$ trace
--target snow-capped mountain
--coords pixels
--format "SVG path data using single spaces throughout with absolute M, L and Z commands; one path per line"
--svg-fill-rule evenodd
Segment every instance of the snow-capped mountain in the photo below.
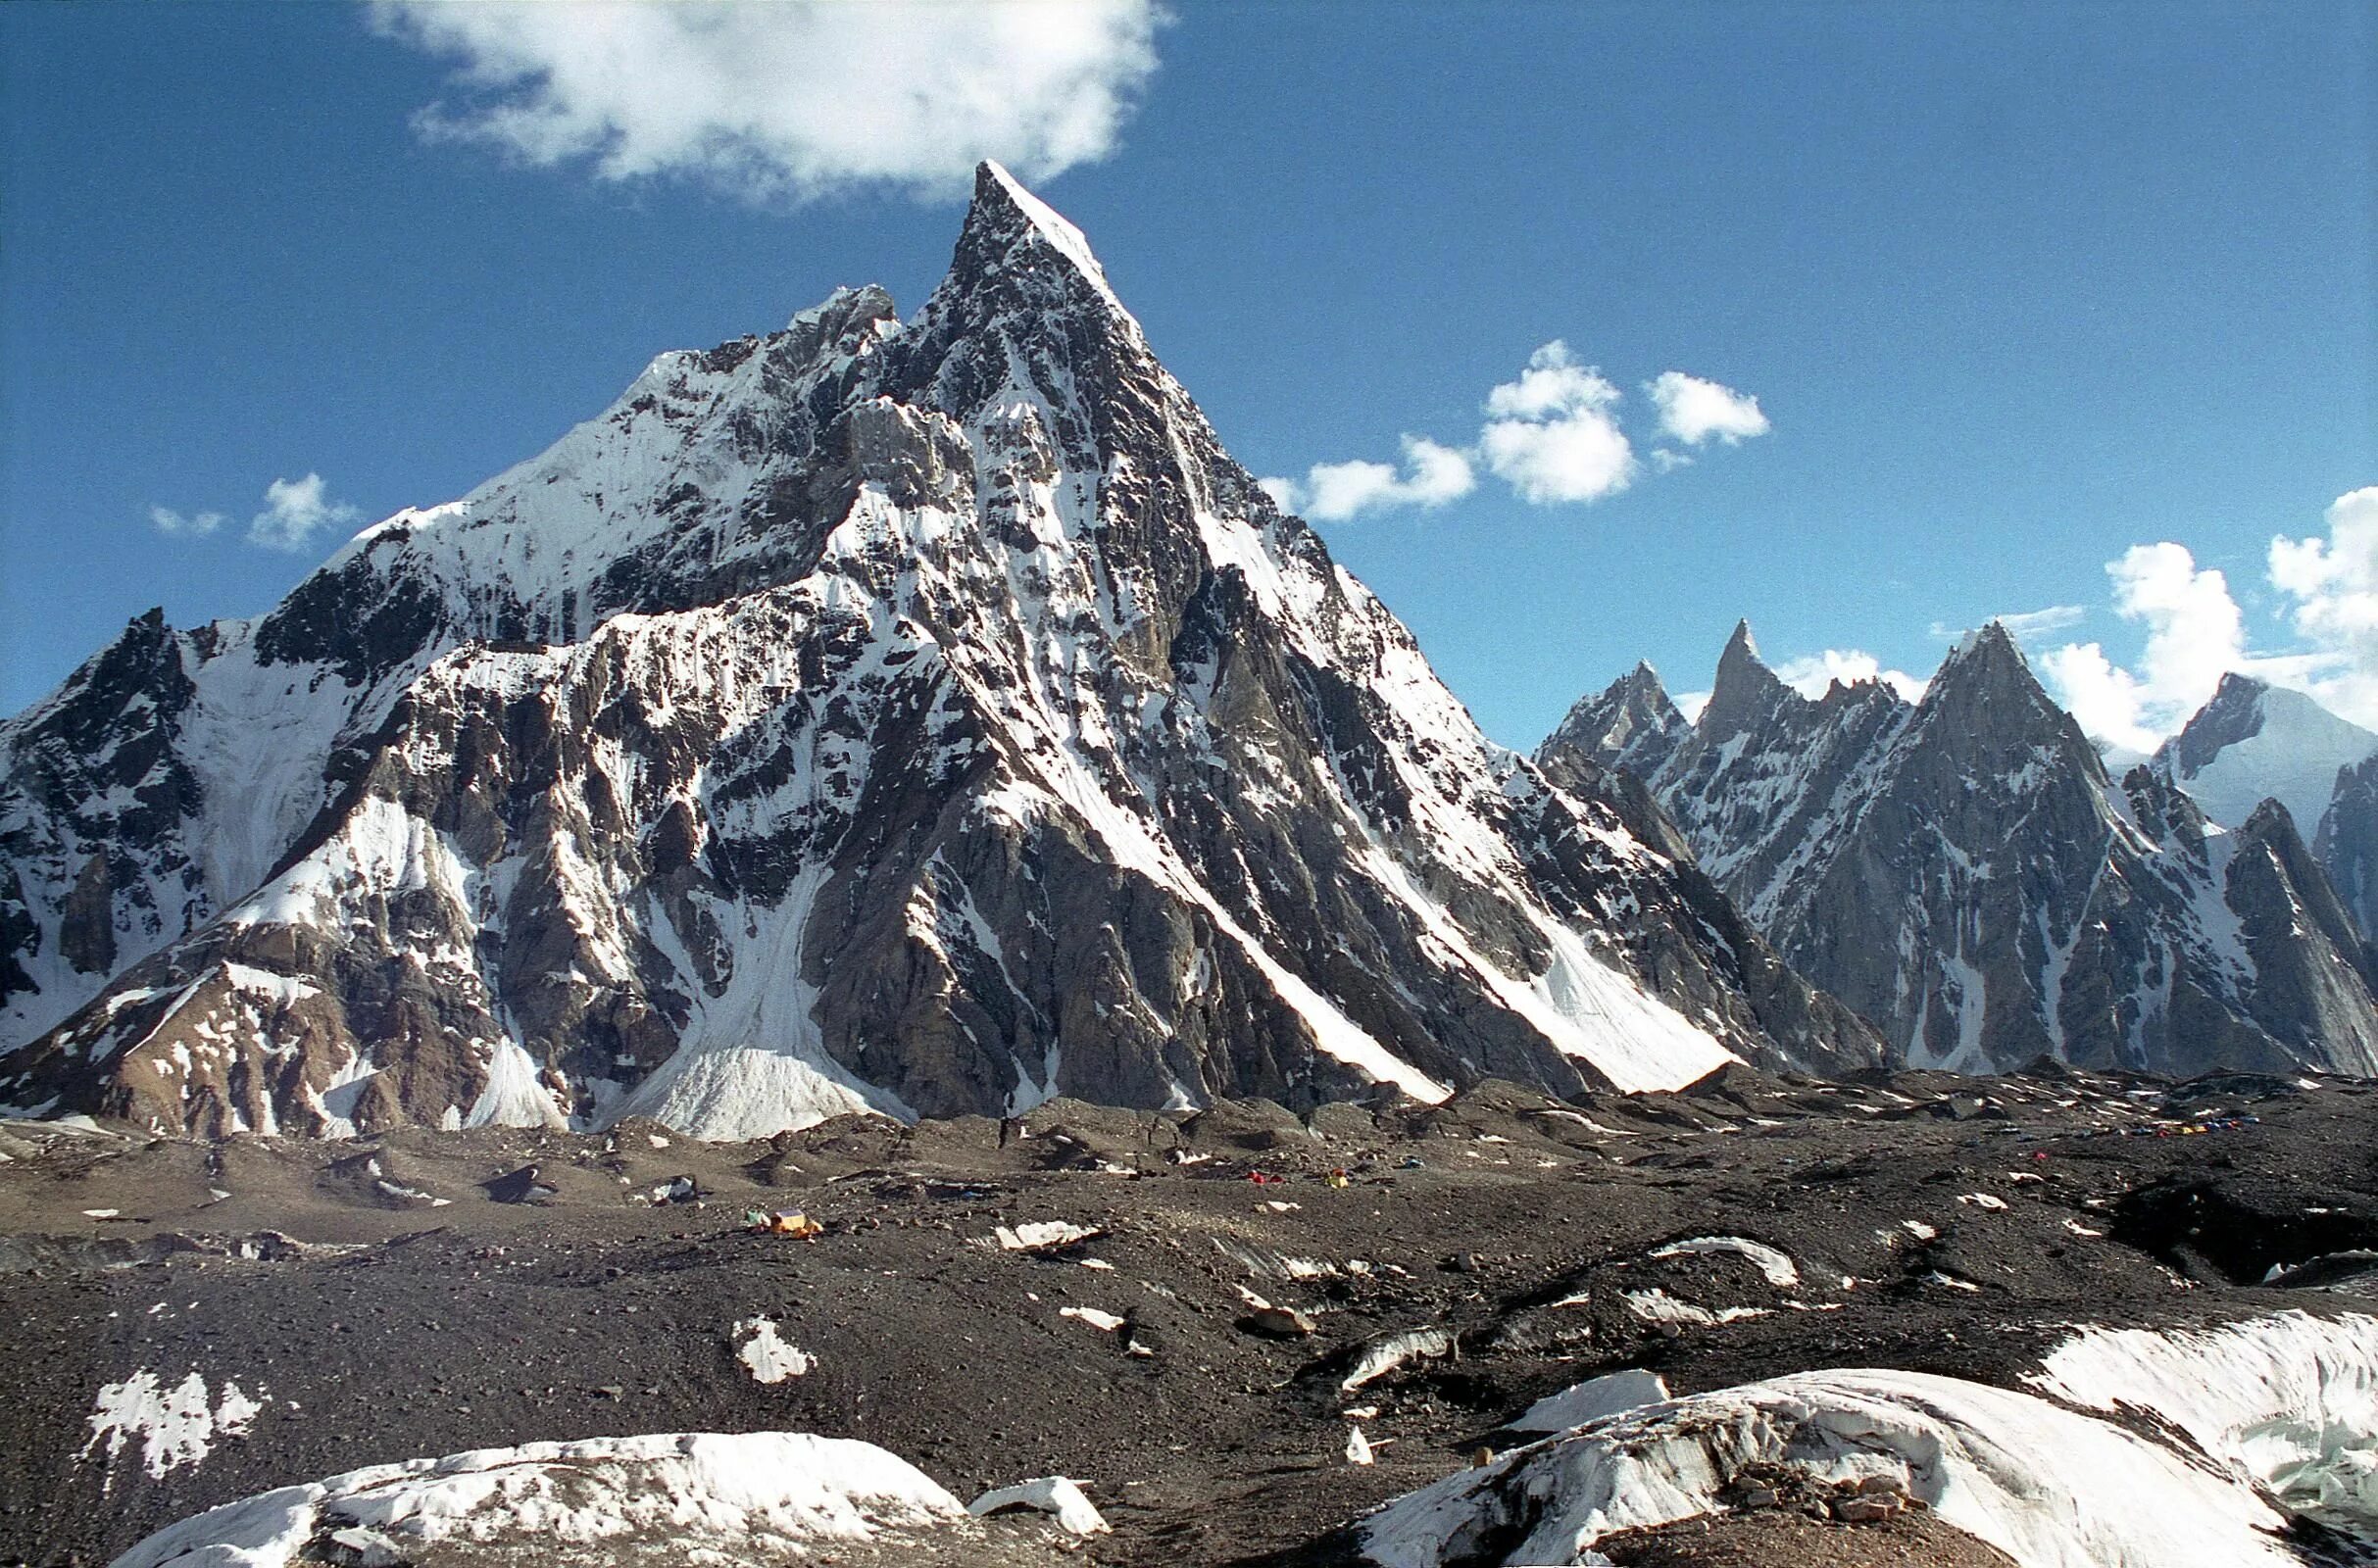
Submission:
M 775 333 L 658 359 L 610 410 L 454 504 L 400 514 L 362 533 L 264 618 L 176 633 L 152 613 L 0 735 L 0 832 L 11 879 L 0 887 L 0 1101 L 124 1113 L 170 1128 L 330 1133 L 401 1123 L 600 1123 L 634 1110 L 708 1136 L 753 1136 L 863 1105 L 907 1115 L 1008 1111 L 1058 1095 L 1150 1106 L 1256 1093 L 1299 1102 L 1386 1083 L 1424 1099 L 1490 1074 L 1555 1087 L 1680 1085 L 1736 1056 L 1835 1068 L 1878 1059 L 1873 1032 L 1778 963 L 1699 875 L 1630 829 L 1628 802 L 1489 745 L 1398 622 L 1236 464 L 1151 349 L 1073 225 L 986 164 L 947 279 L 906 323 L 880 289 L 844 290 Z
M 1684 741 L 1692 728 L 1669 697 L 1659 676 L 1648 662 L 1641 662 L 1604 692 L 1576 703 L 1545 745 L 1548 751 L 1555 746 L 1583 753 L 1606 766 L 1647 777 L 1657 770 L 1658 762 Z
M 2153 764 L 2166 779 L 2188 791 L 2211 820 L 2224 824 L 2242 823 L 2264 799 L 2279 799 L 2304 833 L 2315 832 L 2336 791 L 2339 772 L 2378 753 L 2378 736 L 2329 711 L 2309 696 L 2236 673 L 2224 674 L 2215 695 L 2154 754 Z
M 2334 714 L 2306 695 L 2233 673 L 2225 675 L 2214 697 L 2155 754 L 2153 764 L 2163 776 L 2187 790 L 2214 821 L 2243 821 L 2266 797 L 2282 802 L 2301 830 L 2312 833 L 2313 854 L 2364 936 L 2378 929 L 2378 735 Z
M 1654 746 L 1608 740 L 1583 756 L 1637 769 L 1708 871 L 1790 963 L 1877 1023 L 1909 1062 L 1971 1071 L 2008 1070 L 2040 1056 L 2185 1074 L 2220 1067 L 2310 1066 L 2366 1074 L 2378 1069 L 2378 1012 L 2364 945 L 2283 805 L 2261 805 L 2224 831 L 2160 770 L 2140 765 L 2115 782 L 2074 722 L 2047 697 L 2009 634 L 1994 623 L 1958 644 L 1915 705 L 1877 682 L 1837 683 L 1816 701 L 1794 692 L 1760 662 L 1745 624 L 1722 655 L 1710 702 L 1696 723 Z M 1579 708 L 1542 753 L 1548 762 L 1575 746 L 1561 736 L 1610 734 L 1601 716 L 1624 705 L 1659 711 L 1640 669 Z

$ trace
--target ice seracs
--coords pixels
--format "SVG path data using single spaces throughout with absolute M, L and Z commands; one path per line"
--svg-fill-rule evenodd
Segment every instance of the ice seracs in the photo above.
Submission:
M 985 1492 L 967 1505 L 968 1512 L 979 1518 L 1019 1511 L 1049 1515 L 1066 1532 L 1079 1536 L 1109 1533 L 1111 1527 L 1073 1480 L 1065 1477 L 1043 1477 Z
M 1656 1248 L 1649 1255 L 1656 1259 L 1713 1254 L 1739 1256 L 1754 1265 L 1770 1284 L 1780 1289 L 1796 1289 L 1800 1283 L 1800 1269 L 1788 1254 L 1768 1245 L 1736 1236 L 1704 1236 L 1689 1238 Z
M 1411 1494 L 1372 1515 L 1361 1529 L 1363 1550 L 1381 1568 L 1580 1562 L 1602 1537 L 1717 1511 L 1733 1478 L 1754 1466 L 1780 1468 L 1827 1485 L 1882 1476 L 1894 1493 L 1925 1502 L 1943 1521 L 2003 1550 L 2024 1568 L 2240 1568 L 2304 1562 L 2283 1539 L 2289 1521 L 2248 1481 L 2209 1469 L 2200 1459 L 2042 1396 L 1941 1376 L 1901 1371 L 1840 1370 L 1797 1374 L 1612 1412 Z
M 1558 1434 L 1406 1495 L 1373 1514 L 1361 1529 L 1364 1552 L 1382 1568 L 1595 1561 L 1593 1544 L 1608 1535 L 1724 1510 L 1745 1472 L 1790 1473 L 1829 1488 L 1874 1479 L 2030 1568 L 2221 1568 L 2318 1561 L 2295 1549 L 2297 1515 L 2366 1550 L 2378 1545 L 2378 1318 L 2288 1312 L 2200 1329 L 2079 1329 L 2049 1350 L 2025 1391 L 1914 1372 L 1854 1369 L 1804 1372 L 1672 1399 L 1658 1377 L 1634 1369 L 1599 1377 L 1539 1401 L 1511 1426 Z
M 2201 1330 L 2085 1329 L 2051 1349 L 2032 1385 L 2074 1405 L 2113 1413 L 2125 1407 L 2152 1412 L 2187 1435 L 2203 1452 L 2296 1510 L 2367 1543 L 2378 1544 L 2378 1318 L 2353 1312 L 2330 1317 L 2285 1312 Z
M 1657 1373 L 1631 1368 L 1598 1376 L 1541 1398 L 1507 1425 L 1519 1432 L 1546 1433 L 1566 1431 L 1621 1412 L 1667 1400 L 1670 1396 L 1666 1382 Z

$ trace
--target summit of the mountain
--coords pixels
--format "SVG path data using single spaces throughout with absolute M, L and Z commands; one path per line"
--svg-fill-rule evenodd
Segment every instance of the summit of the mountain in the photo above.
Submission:
M 1710 695 L 1695 727 L 1704 735 L 1721 742 L 1774 716 L 1778 710 L 1791 710 L 1808 701 L 1795 692 L 1760 660 L 1748 619 L 1738 621 L 1720 656 Z
M 1993 696 L 2019 698 L 2032 709 L 2047 698 L 2015 639 L 2002 622 L 1994 619 L 1968 632 L 1954 642 L 1936 671 L 1932 682 L 1946 682 L 1969 701 L 1988 701 Z
M 1588 696 L 1573 706 L 1544 745 L 1558 747 L 1578 752 L 1604 766 L 1649 778 L 1692 730 L 1649 662 L 1641 662 L 1599 694 Z
M 2224 675 L 2214 694 L 2152 758 L 2153 766 L 2192 794 L 2217 823 L 2240 826 L 2264 799 L 2279 799 L 2304 833 L 2314 832 L 2337 790 L 2340 772 L 2378 753 L 2378 735 L 2328 710 L 2310 696 L 2233 671 Z

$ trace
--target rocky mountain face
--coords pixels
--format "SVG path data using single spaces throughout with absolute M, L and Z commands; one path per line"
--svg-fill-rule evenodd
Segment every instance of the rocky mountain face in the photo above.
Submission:
M 1658 764 L 1685 739 L 1692 729 L 1648 662 L 1641 662 L 1603 693 L 1580 701 L 1562 719 L 1542 750 L 1581 753 L 1605 766 L 1647 778 L 1657 771 Z
M 2378 757 L 2370 757 L 2338 771 L 2330 803 L 2318 820 L 2313 852 L 2339 896 L 2365 935 L 2378 931 Z
M 2330 712 L 2308 696 L 2234 673 L 2225 675 L 2214 697 L 2152 760 L 2159 774 L 2188 791 L 2215 821 L 2245 821 L 2264 799 L 2278 799 L 2300 826 L 2313 828 L 2313 855 L 2365 938 L 2378 928 L 2378 735 Z
M 1426 1101 L 1491 1074 L 1561 1091 L 1681 1085 L 1735 1057 L 1837 1070 L 1880 1059 L 1875 1033 L 1782 965 L 1703 876 L 1667 854 L 1649 799 L 1589 761 L 1543 768 L 1488 744 L 1396 620 L 1233 462 L 1115 294 L 1077 229 L 986 165 L 946 280 L 908 322 L 879 288 L 845 290 L 772 334 L 659 358 L 610 410 L 456 503 L 399 514 L 360 534 L 264 618 L 176 632 L 152 613 L 1 733 L 0 1102 L 123 1114 L 169 1129 L 333 1134 L 407 1124 L 602 1124 L 634 1110 L 705 1136 L 754 1136 L 863 1106 L 904 1115 L 1014 1111 L 1056 1095 L 1151 1107 L 1257 1093 L 1300 1104 L 1388 1085 Z
M 2214 696 L 2151 760 L 2157 772 L 2189 793 L 2214 822 L 2242 824 L 2264 799 L 2278 799 L 2304 831 L 2315 830 L 2329 807 L 2340 773 L 2378 753 L 2378 735 L 2332 713 L 2308 696 L 2237 673 L 2225 674 Z
M 1761 665 L 1746 626 L 1738 627 L 1720 662 L 1711 700 L 1695 724 L 1659 745 L 1633 745 L 1602 717 L 1627 705 L 1655 710 L 1639 670 L 1579 708 L 1542 754 L 1634 768 L 1709 874 L 1792 965 L 1876 1022 L 1909 1062 L 1974 1072 L 2004 1071 L 2040 1057 L 2182 1074 L 2221 1068 L 2378 1070 L 2378 1013 L 2369 959 L 2353 924 L 2282 803 L 2263 803 L 2224 832 L 2161 767 L 2140 765 L 2115 782 L 2073 721 L 2047 697 L 2010 637 L 1994 623 L 1957 647 L 1916 705 L 1875 682 L 1836 685 L 1810 701 Z M 1582 752 L 1562 735 L 1606 736 Z

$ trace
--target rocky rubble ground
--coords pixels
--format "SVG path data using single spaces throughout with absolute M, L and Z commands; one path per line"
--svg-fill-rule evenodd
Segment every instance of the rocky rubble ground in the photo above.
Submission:
M 2181 1085 L 2056 1070 L 1984 1081 L 1915 1073 L 1830 1085 L 1729 1068 L 1680 1094 L 1555 1099 L 1492 1081 L 1438 1106 L 1327 1104 L 1304 1119 L 1260 1101 L 1156 1115 L 1056 1101 L 1019 1119 L 899 1123 L 853 1116 L 761 1143 L 696 1144 L 643 1121 L 602 1135 L 408 1130 L 359 1142 L 186 1141 L 46 1123 L 0 1126 L 0 1297 L 11 1396 L 0 1404 L 0 1562 L 100 1564 L 199 1509 L 368 1465 L 519 1445 L 644 1434 L 799 1432 L 880 1445 L 962 1499 L 1032 1477 L 1073 1476 L 1112 1529 L 1081 1537 L 1032 1519 L 903 1559 L 1278 1565 L 1362 1560 L 1357 1515 L 1529 1442 L 1535 1401 L 1613 1369 L 1644 1368 L 1680 1396 L 1818 1367 L 1896 1368 L 2013 1387 L 2073 1325 L 2172 1328 L 2270 1313 L 2368 1310 L 2361 1251 L 2378 1245 L 2378 1095 L 2347 1080 L 2225 1078 Z M 2008 1560 L 1889 1487 L 1824 1489 L 1746 1471 L 1717 1514 L 1607 1539 L 1598 1548 L 1619 1563 L 1994 1564 Z

